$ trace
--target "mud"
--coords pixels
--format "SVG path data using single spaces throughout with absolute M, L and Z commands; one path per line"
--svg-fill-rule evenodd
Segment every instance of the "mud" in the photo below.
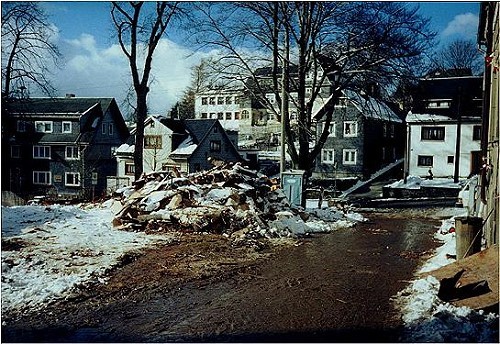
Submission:
M 121 268 L 112 271 L 107 284 L 94 286 L 81 291 L 68 300 L 51 305 L 37 314 L 13 316 L 3 319 L 2 334 L 4 342 L 165 342 L 169 341 L 280 342 L 390 342 L 403 341 L 400 316 L 393 308 L 390 298 L 407 285 L 418 267 L 437 245 L 433 239 L 440 217 L 436 211 L 424 213 L 408 210 L 403 212 L 368 213 L 369 222 L 328 234 L 314 235 L 294 243 L 233 247 L 225 237 L 214 235 L 183 235 L 175 245 L 152 248 L 140 256 L 129 257 Z

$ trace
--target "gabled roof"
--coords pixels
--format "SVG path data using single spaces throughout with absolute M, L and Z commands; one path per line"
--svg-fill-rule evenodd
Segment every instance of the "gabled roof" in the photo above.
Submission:
M 345 90 L 343 93 L 353 104 L 361 113 L 364 117 L 368 118 L 377 119 L 398 123 L 402 123 L 401 118 L 385 103 L 372 97 L 367 95 L 363 97 L 360 93 L 349 90 Z
M 106 98 L 67 97 L 63 98 L 40 98 L 18 99 L 9 100 L 5 105 L 8 111 L 13 114 L 31 114 L 44 115 L 71 114 L 80 115 L 82 114 L 97 104 L 99 103 L 104 113 L 109 108 L 114 98 Z
M 216 123 L 217 119 L 187 119 L 183 121 L 186 128 L 190 134 L 193 138 L 195 142 L 199 144 L 209 132 Z

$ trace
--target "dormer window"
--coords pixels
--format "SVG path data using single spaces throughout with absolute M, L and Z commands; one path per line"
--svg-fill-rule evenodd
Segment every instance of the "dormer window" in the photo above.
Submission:
M 53 131 L 53 122 L 51 121 L 35 121 L 35 128 L 36 132 L 47 133 L 52 133 Z
M 62 133 L 71 133 L 72 131 L 72 123 L 69 121 L 63 121 L 62 124 Z

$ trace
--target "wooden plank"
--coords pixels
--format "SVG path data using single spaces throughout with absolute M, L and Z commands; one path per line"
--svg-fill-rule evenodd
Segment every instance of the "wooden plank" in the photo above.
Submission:
M 487 282 L 490 291 L 477 296 L 463 297 L 468 295 L 462 295 L 462 299 L 447 301 L 456 306 L 465 306 L 476 310 L 490 308 L 498 305 L 499 301 L 499 251 L 498 244 L 490 247 L 478 253 L 442 267 L 433 271 L 421 274 L 422 278 L 431 275 L 440 280 L 453 278 L 455 275 L 460 276 L 457 287 L 460 288 L 483 281 Z M 461 270 L 466 270 L 460 275 Z

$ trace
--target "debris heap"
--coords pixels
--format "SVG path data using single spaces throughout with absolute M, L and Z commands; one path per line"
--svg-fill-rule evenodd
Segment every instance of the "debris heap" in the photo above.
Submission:
M 148 231 L 168 231 L 207 232 L 247 238 L 296 236 L 308 232 L 306 221 L 311 216 L 301 208 L 291 207 L 283 191 L 277 188 L 275 183 L 266 176 L 243 167 L 238 163 L 221 165 L 210 170 L 191 174 L 185 177 L 169 172 L 153 172 L 145 175 L 132 186 L 116 190 L 121 202 L 121 208 L 116 214 L 113 224 L 122 229 Z M 334 218 L 339 220 L 341 215 Z

